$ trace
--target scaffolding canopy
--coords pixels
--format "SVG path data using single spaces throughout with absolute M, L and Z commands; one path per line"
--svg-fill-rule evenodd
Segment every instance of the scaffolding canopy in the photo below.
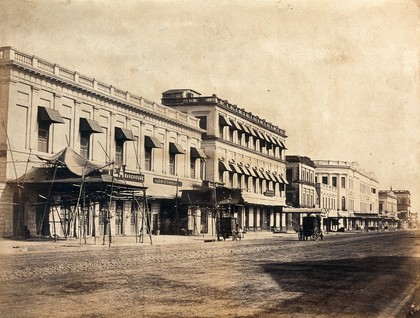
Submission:
M 66 167 L 74 174 L 78 176 L 88 175 L 95 171 L 99 171 L 102 167 L 106 166 L 105 164 L 101 165 L 88 160 L 77 153 L 69 147 L 67 147 L 59 152 L 49 157 L 45 156 L 38 155 L 38 158 L 51 164 L 55 166 Z

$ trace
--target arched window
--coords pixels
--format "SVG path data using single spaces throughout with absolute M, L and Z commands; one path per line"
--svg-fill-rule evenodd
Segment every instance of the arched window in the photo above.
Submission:
M 342 198 L 342 205 L 341 203 L 342 207 L 342 210 L 346 210 L 346 201 L 344 195 Z

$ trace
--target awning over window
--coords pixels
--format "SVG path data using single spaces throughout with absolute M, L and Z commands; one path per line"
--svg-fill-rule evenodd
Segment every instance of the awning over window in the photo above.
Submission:
M 223 205 L 230 204 L 242 204 L 241 189 L 234 189 L 223 187 L 218 187 L 214 189 L 192 190 L 182 190 L 182 194 L 180 200 L 181 204 L 188 205 L 198 205 L 204 207 L 208 207 L 212 208 L 216 205 Z
M 257 176 L 254 169 L 252 168 L 247 168 L 247 169 L 249 172 L 251 176 L 256 177 L 257 177 Z
M 276 138 L 273 138 L 273 139 L 277 145 L 280 145 L 278 146 L 284 149 L 287 149 L 282 141 Z
M 206 159 L 207 157 L 204 152 L 203 150 L 196 148 L 192 147 L 190 148 L 191 150 L 191 155 L 189 155 L 193 158 L 197 158 Z
M 230 167 L 233 173 L 234 172 L 240 174 L 242 174 L 242 172 L 239 167 L 235 164 L 232 164 L 231 162 Z
M 219 115 L 219 125 L 222 126 L 232 126 L 231 122 L 224 116 L 223 115 Z
M 219 159 L 219 170 L 222 171 L 227 171 L 232 172 L 232 170 L 229 166 L 228 164 L 223 161 L 220 161 Z
M 236 130 L 242 131 L 243 130 L 241 126 L 240 127 L 239 123 L 233 120 L 231 120 L 231 122 L 233 126 Z
M 104 132 L 103 131 L 100 125 L 97 121 L 85 118 L 80 118 L 80 128 L 79 128 L 81 132 L 100 133 Z
M 145 147 L 148 148 L 162 148 L 163 146 L 162 144 L 157 138 L 149 136 L 145 136 Z
M 268 138 L 271 144 L 272 142 L 273 145 L 277 145 L 277 144 L 274 139 L 274 138 L 268 135 L 266 135 Z
M 272 196 L 268 196 L 260 195 L 254 193 L 243 191 L 241 194 L 244 203 L 251 205 L 273 206 L 284 206 L 284 200 L 276 196 L 270 197 Z
M 55 123 L 59 123 L 63 124 L 65 122 L 64 121 L 60 114 L 58 110 L 53 109 L 39 106 L 38 109 L 38 121 L 43 122 Z
M 255 129 L 251 127 L 249 129 L 252 136 L 257 137 L 258 136 Z
M 134 140 L 134 137 L 132 131 L 130 130 L 118 127 L 115 127 L 115 139 L 118 140 Z
M 254 171 L 257 177 L 261 179 L 265 179 L 264 175 L 257 169 L 254 169 Z
M 266 172 L 266 173 L 270 179 L 271 181 L 278 182 L 276 178 L 274 177 L 275 176 L 270 173 Z
M 270 143 L 272 143 L 272 142 L 264 132 L 261 132 L 261 134 L 264 140 Z
M 264 171 L 260 173 L 263 175 L 264 179 L 271 181 L 271 179 L 266 172 L 264 172 Z
M 289 184 L 286 178 L 284 178 L 284 177 L 277 174 L 273 176 L 278 180 L 279 183 L 288 184 Z
M 299 208 L 289 207 L 287 208 L 283 208 L 283 212 L 286 213 L 324 213 L 326 212 L 325 209 L 319 208 Z
M 265 140 L 264 136 L 263 135 L 259 130 L 255 130 L 257 134 L 257 135 L 260 139 Z
M 175 154 L 185 154 L 185 151 L 181 145 L 174 143 L 170 142 L 169 145 L 169 152 Z
M 243 132 L 244 131 L 246 134 L 250 135 L 251 133 L 249 129 L 246 125 L 242 123 L 238 123 L 241 127 Z
M 247 175 L 249 176 L 250 174 L 249 170 L 244 166 L 242 165 L 238 165 L 238 166 L 242 172 L 242 174 Z
M 274 175 L 273 175 L 276 180 L 276 182 L 280 183 L 284 183 L 281 177 L 279 176 L 281 175 L 276 174 Z

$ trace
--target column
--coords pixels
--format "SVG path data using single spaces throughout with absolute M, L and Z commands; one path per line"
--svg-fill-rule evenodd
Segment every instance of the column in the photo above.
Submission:
M 32 87 L 31 106 L 29 110 L 29 121 L 28 119 L 29 129 L 28 131 L 29 135 L 29 142 L 28 147 L 34 149 L 38 150 L 38 133 L 37 126 L 38 128 L 37 119 L 38 110 L 39 98 L 39 91 L 40 89 L 33 86 Z

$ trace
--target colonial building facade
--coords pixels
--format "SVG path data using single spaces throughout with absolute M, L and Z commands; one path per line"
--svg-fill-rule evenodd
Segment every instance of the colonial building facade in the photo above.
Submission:
M 284 211 L 287 222 L 286 229 L 288 231 L 297 231 L 302 223 L 302 218 L 311 214 L 323 214 L 326 210 L 321 209 L 318 200 L 317 189 L 315 181 L 315 164 L 311 159 L 305 156 L 286 155 L 287 167 L 286 177 L 289 184 L 288 184 L 286 192 L 286 202 L 288 207 L 282 210 Z
M 336 217 L 335 226 L 343 230 L 355 230 L 363 228 L 370 229 L 378 229 L 379 217 L 378 181 L 376 177 L 372 172 L 368 172 L 361 168 L 354 162 L 348 162 L 328 160 L 314 160 L 316 167 L 316 182 L 321 184 L 320 187 L 329 186 L 336 190 L 337 201 L 332 196 L 333 201 L 329 200 L 327 204 L 337 211 L 337 216 L 330 214 L 329 217 Z
M 206 193 L 206 188 L 216 194 L 212 196 L 212 202 L 195 201 L 191 199 L 192 193 L 188 193 L 187 199 L 183 192 L 184 202 L 191 210 L 212 211 L 212 207 L 219 209 L 220 215 L 233 216 L 237 219 L 239 227 L 245 230 L 269 230 L 281 227 L 286 221 L 282 215 L 282 209 L 286 204 L 286 177 L 285 144 L 286 136 L 285 131 L 261 118 L 214 95 L 210 96 L 202 96 L 197 92 L 190 89 L 174 89 L 166 91 L 162 94 L 162 104 L 196 117 L 200 122 L 200 127 L 206 131 L 202 135 L 202 146 L 207 157 L 206 170 L 204 177 L 204 188 L 196 191 Z M 209 227 L 202 223 L 204 231 Z
M 22 235 L 24 230 L 43 235 L 57 235 L 70 235 L 70 228 L 83 227 L 85 232 L 92 234 L 104 232 L 106 222 L 114 234 L 137 234 L 138 229 L 156 233 L 177 233 L 182 222 L 176 203 L 182 190 L 201 186 L 201 180 L 205 172 L 204 153 L 201 149 L 201 134 L 205 132 L 199 125 L 199 119 L 170 107 L 166 107 L 69 69 L 8 47 L 0 47 L 0 109 L 1 113 L 0 146 L 0 236 Z M 138 226 L 138 215 L 147 227 Z M 103 217 L 106 209 L 107 218 Z
M 416 217 L 417 215 L 412 213 L 411 208 L 411 194 L 409 190 L 394 190 L 394 194 L 396 195 L 397 199 L 397 205 L 398 217 L 401 221 L 401 224 L 400 224 L 403 229 L 411 228 L 415 227 L 416 221 Z
M 378 192 L 379 200 L 379 215 L 381 219 L 381 223 L 380 225 L 381 229 L 394 229 L 398 228 L 399 224 L 398 219 L 398 214 L 397 216 L 398 210 L 397 197 L 391 188 L 390 190 L 381 190 Z

